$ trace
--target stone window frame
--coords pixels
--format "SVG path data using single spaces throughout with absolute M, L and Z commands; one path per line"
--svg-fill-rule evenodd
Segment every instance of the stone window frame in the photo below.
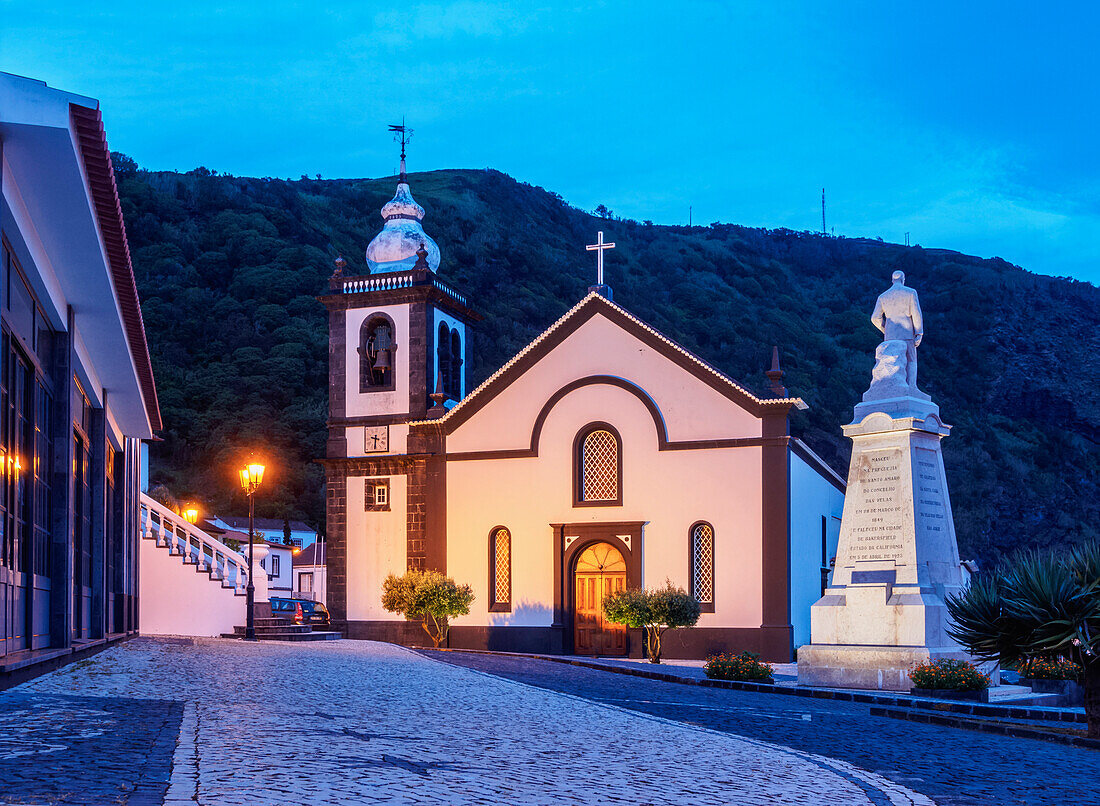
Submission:
M 692 597 L 699 601 L 700 608 L 701 613 L 714 613 L 716 597 L 716 566 L 715 561 L 716 553 L 717 533 L 712 523 L 705 520 L 698 520 L 691 524 L 688 533 L 689 587 Z M 711 536 L 710 551 L 710 600 L 705 602 L 699 600 L 696 585 L 696 579 L 697 547 L 695 534 L 697 529 L 704 526 L 710 529 Z
M 510 529 L 502 525 L 498 525 L 489 531 L 488 550 L 489 612 L 511 612 L 511 603 L 513 590 L 512 583 L 512 563 L 514 544 L 513 536 Z M 507 578 L 508 594 L 506 598 L 498 598 L 499 591 L 497 584 L 499 538 L 502 531 L 508 539 L 507 556 Z
M 602 421 L 595 421 L 589 423 L 579 430 L 575 438 L 573 448 L 573 507 L 610 507 L 623 505 L 623 440 L 618 430 L 612 424 Z M 615 499 L 588 500 L 584 498 L 584 459 L 583 452 L 585 441 L 592 433 L 600 430 L 609 432 L 616 439 L 616 495 Z
M 359 332 L 357 352 L 359 356 L 359 390 L 361 394 L 396 391 L 396 354 L 398 350 L 397 331 L 394 321 L 389 315 L 381 311 L 370 312 L 363 320 Z M 365 362 L 369 360 L 366 353 L 368 339 L 373 326 L 384 321 L 390 329 L 392 342 L 391 353 L 391 367 L 387 383 L 376 385 L 366 380 Z
M 365 511 L 370 512 L 391 511 L 390 480 L 387 478 L 366 478 L 364 486 L 364 501 Z M 379 504 L 377 493 L 378 489 L 384 491 L 383 501 Z

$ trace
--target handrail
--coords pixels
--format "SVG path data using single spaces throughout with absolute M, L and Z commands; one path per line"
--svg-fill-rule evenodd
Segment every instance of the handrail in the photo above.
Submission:
M 146 494 L 140 493 L 140 525 L 142 537 L 156 540 L 156 546 L 167 547 L 172 555 L 182 556 L 184 564 L 192 564 L 209 573 L 212 580 L 222 580 L 223 587 L 232 587 L 243 594 L 247 584 L 247 559 L 241 554 L 184 519 Z

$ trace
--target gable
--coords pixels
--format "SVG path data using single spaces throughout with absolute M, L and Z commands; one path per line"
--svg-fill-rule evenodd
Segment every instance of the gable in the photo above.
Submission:
M 672 443 L 761 439 L 762 417 L 768 410 L 784 416 L 796 399 L 766 400 L 757 397 L 601 297 L 592 294 L 441 420 L 448 434 L 447 453 L 537 450 L 538 431 L 550 410 L 570 396 L 583 394 L 592 400 L 590 418 L 615 423 L 615 416 L 648 416 L 656 443 Z M 605 392 L 594 397 L 589 387 L 603 388 Z

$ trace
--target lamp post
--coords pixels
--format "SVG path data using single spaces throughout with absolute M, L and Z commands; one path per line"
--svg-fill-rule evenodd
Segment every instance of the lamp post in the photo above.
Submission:
M 249 502 L 249 548 L 247 568 L 248 579 L 246 589 L 246 640 L 255 640 L 254 609 L 253 559 L 254 547 L 254 497 L 262 482 L 265 466 L 257 463 L 251 463 L 239 471 L 240 482 Z

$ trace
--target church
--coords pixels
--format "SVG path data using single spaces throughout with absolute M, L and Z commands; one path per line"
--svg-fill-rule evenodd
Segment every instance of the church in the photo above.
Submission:
M 806 405 L 783 388 L 777 359 L 773 360 L 770 394 L 756 394 L 617 305 L 602 278 L 603 252 L 614 244 L 596 243 L 600 280 L 569 311 L 475 389 L 468 384 L 469 335 L 480 319 L 476 304 L 440 277 L 440 249 L 423 228 L 425 210 L 412 198 L 403 156 L 395 197 L 382 208 L 383 228 L 366 249 L 369 275 L 347 276 L 341 259 L 322 300 L 329 314 L 330 404 L 326 458 L 329 611 L 348 637 L 421 645 L 426 637 L 419 624 L 383 610 L 380 601 L 384 577 L 411 569 L 437 569 L 474 589 L 471 613 L 451 622 L 450 647 L 512 651 L 641 657 L 642 635 L 604 621 L 599 603 L 607 592 L 621 588 L 682 586 L 700 602 L 702 614 L 696 627 L 669 631 L 663 642 L 666 657 L 701 658 L 711 653 L 751 650 L 772 661 L 789 662 L 796 647 L 809 641 L 810 606 L 822 595 L 837 545 L 845 482 L 789 430 L 789 411 Z

